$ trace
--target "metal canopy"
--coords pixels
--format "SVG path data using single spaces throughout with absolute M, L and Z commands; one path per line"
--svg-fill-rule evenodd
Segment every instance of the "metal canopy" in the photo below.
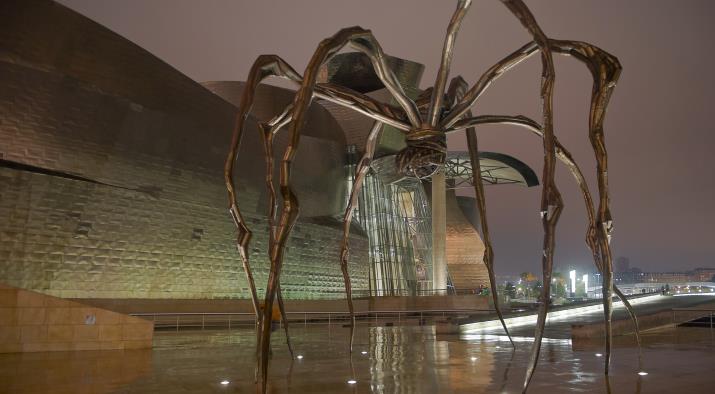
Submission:
M 479 152 L 481 172 L 483 183 L 488 185 L 505 184 L 514 184 L 531 187 L 539 184 L 537 176 L 529 166 L 521 161 L 509 155 L 493 152 Z M 455 189 L 473 187 L 471 163 L 468 152 L 458 151 L 449 152 L 445 164 L 445 174 L 448 181 L 448 189 Z M 373 160 L 371 167 L 384 183 L 393 184 L 402 182 L 410 178 L 397 172 L 394 155 L 389 155 Z
M 493 152 L 479 152 L 481 175 L 484 184 L 488 185 L 505 184 L 516 184 L 529 187 L 535 186 L 539 184 L 538 178 L 534 172 L 528 165 L 513 157 L 505 154 Z M 448 152 L 447 159 L 445 163 L 445 174 L 447 179 L 451 180 L 449 188 L 456 189 L 469 187 L 473 187 L 472 168 L 468 152 L 464 151 Z

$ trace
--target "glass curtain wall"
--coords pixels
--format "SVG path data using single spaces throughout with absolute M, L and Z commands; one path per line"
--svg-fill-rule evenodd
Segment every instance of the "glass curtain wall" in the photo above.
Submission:
M 354 218 L 367 234 L 369 242 L 370 274 L 370 294 L 375 296 L 396 295 L 415 295 L 422 294 L 430 290 L 432 285 L 431 243 L 431 223 L 430 206 L 421 181 L 414 179 L 404 179 L 399 182 L 390 184 L 384 182 L 370 170 L 364 181 Z M 354 180 L 355 168 L 359 159 L 355 147 L 351 146 L 348 150 L 350 168 L 348 181 L 351 187 Z

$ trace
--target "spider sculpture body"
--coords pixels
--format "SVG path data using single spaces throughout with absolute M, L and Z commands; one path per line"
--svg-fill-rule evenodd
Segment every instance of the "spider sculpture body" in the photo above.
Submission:
M 248 247 L 251 236 L 238 207 L 233 171 L 246 118 L 251 110 L 257 85 L 266 77 L 282 77 L 299 85 L 294 101 L 275 117 L 260 124 L 264 143 L 266 162 L 266 186 L 269 191 L 269 241 L 270 269 L 263 310 L 270 311 L 276 298 L 283 312 L 280 277 L 285 245 L 299 212 L 298 200 L 291 186 L 291 165 L 299 144 L 307 109 L 313 99 L 328 100 L 366 115 L 375 121 L 356 171 L 355 181 L 344 217 L 344 232 L 340 260 L 352 322 L 350 344 L 351 351 L 355 324 L 348 271 L 348 235 L 354 207 L 372 158 L 383 125 L 393 126 L 404 134 L 407 147 L 396 155 L 396 167 L 406 175 L 425 179 L 441 169 L 446 157 L 446 134 L 466 130 L 485 252 L 483 259 L 488 271 L 491 287 L 495 290 L 494 257 L 489 235 L 484 193 L 480 172 L 476 126 L 486 124 L 520 125 L 542 139 L 544 154 L 542 181 L 541 218 L 544 230 L 542 265 L 543 285 L 541 300 L 549 300 L 555 241 L 555 228 L 564 203 L 554 181 L 555 161 L 559 160 L 567 167 L 580 187 L 589 221 L 586 238 L 597 268 L 603 275 L 603 298 L 606 333 L 605 371 L 607 375 L 610 364 L 612 296 L 614 291 L 624 302 L 637 328 L 637 321 L 627 300 L 613 284 L 612 261 L 609 242 L 612 230 L 607 177 L 607 159 L 603 129 L 606 107 L 621 70 L 617 59 L 599 48 L 584 42 L 550 39 L 543 32 L 522 0 L 500 0 L 529 32 L 534 39 L 489 68 L 471 88 L 460 76 L 447 83 L 455 40 L 462 20 L 470 6 L 472 0 L 459 0 L 448 27 L 435 84 L 415 100 L 409 98 L 388 66 L 382 49 L 370 31 L 357 27 L 346 28 L 320 42 L 302 76 L 277 55 L 261 55 L 253 63 L 240 103 L 229 154 L 224 169 L 231 214 L 237 229 L 237 245 L 251 291 L 257 318 L 257 375 L 260 370 L 263 393 L 266 389 L 271 327 L 271 313 L 262 313 L 249 263 Z M 552 108 L 554 75 L 553 54 L 571 56 L 586 65 L 593 77 L 592 98 L 589 121 L 589 137 L 597 163 L 598 203 L 597 209 L 582 173 L 567 150 L 559 142 L 554 133 Z M 542 123 L 522 116 L 500 115 L 472 116 L 470 109 L 492 82 L 508 70 L 538 53 L 542 61 Z M 345 46 L 367 54 L 376 74 L 398 105 L 387 104 L 339 85 L 317 82 L 319 68 Z M 289 142 L 280 162 L 280 189 L 282 204 L 279 215 L 273 177 L 273 136 L 286 125 Z M 536 368 L 549 302 L 541 302 L 539 309 L 534 342 L 524 384 L 525 391 Z M 492 291 L 496 311 L 508 336 L 499 305 L 496 291 Z

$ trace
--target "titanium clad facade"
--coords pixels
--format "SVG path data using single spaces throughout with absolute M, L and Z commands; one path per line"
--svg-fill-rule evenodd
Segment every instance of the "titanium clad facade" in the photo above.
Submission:
M 0 15 L 6 23 L 0 29 L 0 218 L 0 282 L 56 296 L 78 298 L 249 298 L 249 294 L 234 241 L 236 231 L 228 213 L 222 170 L 230 140 L 235 107 L 122 37 L 51 1 L 4 1 L 0 6 Z M 339 264 L 340 226 L 335 218 L 343 210 L 345 197 L 345 142 L 339 125 L 328 112 L 316 105 L 309 115 L 307 134 L 295 164 L 299 195 L 305 209 L 288 244 L 282 280 L 285 298 L 338 298 L 345 296 Z M 268 268 L 262 147 L 254 118 L 249 123 L 237 167 L 240 202 L 254 235 L 251 245 L 251 258 L 259 291 L 265 286 Z M 368 289 L 367 241 L 358 228 L 352 235 L 353 250 L 350 268 L 354 289 Z M 263 102 L 280 102 L 282 95 L 263 97 Z M 330 137 L 321 134 L 324 129 L 334 130 Z M 275 150 L 280 151 L 284 143 L 278 139 Z M 266 89 L 261 95 L 277 94 Z

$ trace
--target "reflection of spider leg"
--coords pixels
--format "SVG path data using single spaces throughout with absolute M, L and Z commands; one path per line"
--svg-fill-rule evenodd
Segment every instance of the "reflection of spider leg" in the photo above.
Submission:
M 553 267 L 553 258 L 555 250 L 555 235 L 556 225 L 563 207 L 562 199 L 555 182 L 555 138 L 553 130 L 553 89 L 555 77 L 554 66 L 549 41 L 522 0 L 501 0 L 505 5 L 520 21 L 533 37 L 541 52 L 542 66 L 542 77 L 541 96 L 542 102 L 544 162 L 542 180 L 541 214 L 544 231 L 542 266 L 543 281 L 534 342 L 532 348 L 530 360 L 522 389 L 526 390 L 532 377 L 538 361 L 550 299 L 551 278 Z
M 481 176 L 481 170 L 478 151 L 478 141 L 476 131 L 472 126 L 466 129 L 467 140 L 470 158 L 475 195 L 479 212 L 482 237 L 485 248 L 483 259 L 485 265 L 488 273 L 492 297 L 496 313 L 513 348 L 516 348 L 507 327 L 500 307 L 494 268 L 494 256 L 488 228 L 485 194 Z M 462 98 L 468 86 L 465 80 L 460 75 L 451 81 L 448 93 L 449 100 L 455 102 Z M 471 111 L 467 111 L 465 115 L 471 117 Z
M 321 42 L 310 60 L 293 103 L 292 120 L 289 127 L 289 142 L 281 161 L 280 180 L 280 188 L 283 204 L 279 221 L 276 229 L 274 246 L 271 250 L 271 265 L 266 289 L 265 306 L 267 311 L 272 308 L 279 281 L 285 249 L 285 245 L 299 213 L 298 200 L 291 185 L 290 176 L 292 164 L 300 141 L 300 131 L 306 120 L 307 111 L 316 90 L 316 81 L 320 66 L 347 44 L 367 54 L 371 60 L 379 78 L 406 112 L 411 124 L 421 124 L 420 116 L 413 101 L 405 95 L 392 72 L 387 66 L 384 53 L 370 32 L 358 27 L 354 27 L 341 30 L 333 36 Z M 264 312 L 262 325 L 261 356 L 262 391 L 266 393 L 267 385 L 268 360 L 267 355 L 270 348 L 270 315 Z M 248 88 L 255 89 L 255 85 Z
M 277 298 L 283 326 L 286 338 L 286 343 L 288 348 L 291 355 L 291 360 L 294 356 L 294 352 L 290 340 L 287 315 L 285 309 L 280 283 L 278 285 Z
M 350 351 L 352 352 L 354 338 L 355 318 L 352 313 L 353 309 L 351 293 L 351 285 L 348 271 L 349 249 L 349 235 L 353 212 L 358 200 L 364 180 L 370 168 L 370 163 L 372 160 L 383 126 L 381 122 L 375 122 L 369 134 L 365 147 L 365 151 L 355 171 L 355 177 L 349 199 L 348 205 L 345 211 L 343 219 L 343 235 L 340 255 L 341 263 L 341 267 L 345 283 L 347 300 L 351 314 Z

